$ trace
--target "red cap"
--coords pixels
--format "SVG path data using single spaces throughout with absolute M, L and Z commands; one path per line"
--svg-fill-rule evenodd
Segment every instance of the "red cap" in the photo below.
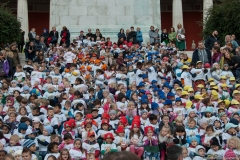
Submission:
M 126 41 L 122 42 L 126 45 L 128 42 Z
M 87 137 L 95 136 L 95 133 L 93 131 L 89 131 L 91 132 L 88 132 Z
M 125 130 L 123 126 L 118 126 L 117 131 L 116 129 L 116 133 L 125 133 Z
M 126 118 L 127 117 L 122 116 L 119 121 L 120 122 L 125 126 L 126 126 L 128 122 Z
M 68 121 L 64 123 L 64 128 L 69 127 L 74 128 L 72 126 L 72 122 Z
M 109 121 L 107 119 L 103 119 L 101 123 L 101 125 L 104 124 L 108 124 L 109 126 Z
M 106 133 L 104 136 L 104 140 L 108 139 L 106 138 L 112 138 L 110 139 L 114 140 L 114 138 L 112 133 Z
M 204 67 L 206 68 L 210 68 L 211 67 L 209 63 L 205 63 Z
M 87 114 L 86 116 L 85 114 L 85 119 L 93 119 L 93 118 L 92 114 Z
M 132 128 L 136 127 L 139 128 L 140 126 L 140 122 L 134 121 L 132 123 Z
M 147 131 L 151 131 L 154 132 L 154 128 L 152 126 L 148 126 L 144 128 L 144 133 L 147 134 L 149 132 Z
M 95 54 L 93 54 L 92 57 L 97 57 L 97 55 Z
M 122 49 L 123 47 L 123 45 L 121 45 L 118 47 Z
M 110 117 L 107 113 L 103 113 L 102 115 L 102 119 L 108 119 L 109 121 Z
M 133 120 L 139 120 L 140 122 L 140 116 L 135 116 L 134 115 Z

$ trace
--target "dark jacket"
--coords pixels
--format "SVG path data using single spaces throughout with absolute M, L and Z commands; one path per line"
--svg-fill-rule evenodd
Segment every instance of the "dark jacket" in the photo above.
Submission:
M 31 32 L 29 32 L 28 35 L 29 41 L 34 41 L 35 38 L 33 36 Z
M 228 65 L 231 66 L 233 67 L 230 69 L 234 70 L 240 67 L 240 57 L 238 56 L 233 56 L 232 55 L 231 60 L 227 60 Z M 234 65 L 237 64 L 237 66 Z
M 9 71 L 10 69 L 9 74 L 10 75 L 13 70 L 13 58 L 9 57 L 7 57 L 8 62 L 9 66 Z
M 55 36 L 57 39 L 58 41 L 59 35 L 58 31 L 55 31 L 55 34 L 52 30 L 51 32 L 50 30 L 49 37 L 51 37 L 51 38 Z
M 70 33 L 68 29 L 67 31 L 66 37 L 66 41 L 65 44 L 66 42 L 66 47 L 69 47 L 70 45 Z M 61 31 L 60 37 L 62 37 L 64 31 Z M 62 41 L 61 39 L 60 45 L 64 43 Z
M 192 56 L 192 63 L 195 64 L 196 64 L 197 61 L 199 61 L 198 50 L 197 48 L 193 53 Z M 211 53 L 209 49 L 205 48 L 206 51 L 208 56 L 209 63 L 211 66 L 212 61 L 212 57 Z
M 121 38 L 123 38 L 125 41 L 126 39 L 126 35 L 123 33 L 119 32 L 118 35 L 119 40 Z
M 87 33 L 86 36 L 90 37 L 94 37 L 94 34 L 92 33 Z
M 133 44 L 136 44 L 137 43 L 136 38 L 137 34 L 136 31 L 132 31 L 130 32 L 129 32 L 128 36 L 130 41 L 130 39 L 133 39 Z
M 13 57 L 13 67 L 16 67 L 16 65 L 20 64 L 20 60 L 18 50 L 10 50 L 12 51 L 14 56 Z
M 204 43 L 205 47 L 206 48 L 210 50 L 212 50 L 212 46 L 213 47 L 215 42 L 218 41 L 218 38 L 215 38 L 215 37 L 211 35 L 207 37 L 205 41 L 205 45 Z

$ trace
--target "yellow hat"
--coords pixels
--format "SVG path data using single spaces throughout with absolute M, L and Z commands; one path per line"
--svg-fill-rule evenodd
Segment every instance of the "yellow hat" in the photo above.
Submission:
M 236 84 L 235 86 L 236 90 L 240 85 L 240 84 Z
M 227 100 L 224 100 L 226 108 L 228 108 L 230 104 L 230 101 L 226 99 Z
M 73 70 L 72 75 L 77 76 L 78 76 L 78 72 L 76 71 L 74 71 Z
M 197 61 L 196 64 L 201 63 L 203 62 L 201 61 Z
M 204 88 L 204 85 L 200 84 L 198 84 L 197 88 Z
M 193 88 L 188 88 L 188 92 L 194 92 Z
M 203 97 L 201 95 L 197 94 L 194 96 L 194 99 L 198 99 L 199 100 L 203 99 Z
M 182 91 L 182 95 L 187 95 L 190 94 L 186 91 Z
M 184 86 L 183 90 L 186 91 L 188 91 L 189 88 L 191 88 L 191 86 Z
M 213 78 L 209 78 L 208 81 L 208 82 L 213 81 L 215 80 Z
M 224 103 L 226 102 L 222 100 L 218 100 L 218 104 L 224 102 Z
M 227 79 L 226 76 L 221 76 L 220 79 Z
M 240 92 L 238 90 L 234 90 L 232 95 L 237 94 L 239 94 Z
M 218 88 L 218 86 L 213 86 L 212 88 L 217 90 Z
M 186 107 L 184 108 L 188 109 L 191 108 L 193 104 L 192 101 L 188 101 L 190 100 L 186 101 Z
M 215 86 L 217 84 L 215 82 L 211 82 L 210 85 L 211 86 Z
M 228 87 L 227 84 L 221 84 L 221 87 Z
M 186 65 L 184 65 L 183 64 L 182 69 L 188 69 L 190 68 Z
M 218 92 L 214 90 L 212 90 L 212 97 L 214 100 L 218 99 Z
M 231 102 L 232 105 L 239 105 L 240 104 L 237 100 L 233 99 Z
M 181 87 L 177 87 L 176 90 L 182 90 L 182 88 Z
M 230 77 L 229 81 L 230 80 L 231 81 L 235 81 L 236 80 L 235 77 Z

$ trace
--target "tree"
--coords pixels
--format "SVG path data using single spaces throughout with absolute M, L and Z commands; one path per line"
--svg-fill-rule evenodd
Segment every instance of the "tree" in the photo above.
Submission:
M 2 46 L 7 43 L 18 42 L 20 41 L 21 37 L 20 29 L 21 25 L 19 21 L 18 21 L 16 16 L 12 14 L 12 13 L 9 8 L 6 7 L 6 3 L 4 4 L 0 4 L 0 45 Z
M 217 30 L 219 34 L 219 38 L 222 44 L 225 44 L 225 36 L 231 34 L 235 34 L 239 39 L 240 37 L 240 1 L 238 0 L 215 0 L 215 2 L 213 6 L 207 11 L 207 15 L 206 18 L 202 24 L 204 28 L 202 32 L 203 37 L 205 38 L 211 34 L 214 30 Z

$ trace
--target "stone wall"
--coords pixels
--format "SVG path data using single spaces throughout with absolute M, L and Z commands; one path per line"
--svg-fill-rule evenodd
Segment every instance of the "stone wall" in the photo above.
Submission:
M 149 41 L 148 34 L 149 28 L 152 24 L 156 27 L 161 28 L 160 15 L 160 0 L 51 0 L 50 5 L 50 26 L 56 26 L 57 30 L 61 31 L 62 26 L 67 26 L 71 33 L 71 38 L 75 38 L 79 33 L 80 30 L 84 30 L 86 33 L 88 28 L 91 28 L 93 33 L 95 33 L 95 29 L 99 28 L 102 34 L 106 37 L 110 37 L 113 41 L 117 41 L 117 34 L 121 28 L 128 29 L 132 26 L 136 27 L 140 27 L 144 35 L 145 42 Z

